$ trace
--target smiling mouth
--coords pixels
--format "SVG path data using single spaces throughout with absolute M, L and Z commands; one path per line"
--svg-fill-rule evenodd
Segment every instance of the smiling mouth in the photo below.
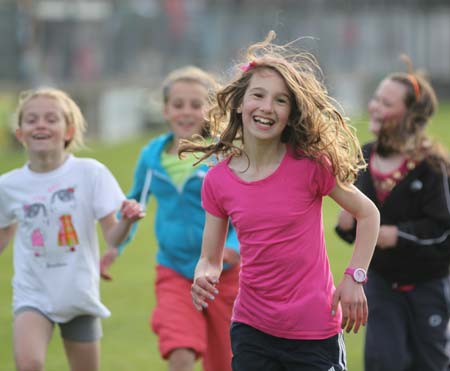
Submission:
M 191 128 L 195 126 L 195 123 L 191 122 L 178 122 L 178 125 L 183 128 L 187 128 L 187 129 Z
M 254 115 L 253 120 L 258 123 L 266 126 L 270 126 L 274 125 L 275 121 L 270 119 L 264 118 L 259 116 L 255 116 Z

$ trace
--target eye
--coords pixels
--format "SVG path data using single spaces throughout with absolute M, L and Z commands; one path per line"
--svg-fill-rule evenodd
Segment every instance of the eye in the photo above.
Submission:
M 28 124 L 32 124 L 36 122 L 37 118 L 35 115 L 28 115 L 24 117 L 23 116 L 22 122 Z
M 195 101 L 191 103 L 191 106 L 192 108 L 198 110 L 196 109 L 201 109 L 203 107 L 203 103 L 199 101 Z
M 59 117 L 55 115 L 48 115 L 47 117 L 47 121 L 50 123 L 57 123 L 59 121 Z
M 24 119 L 23 122 L 27 124 L 32 124 L 36 122 L 36 119 L 32 118 L 26 118 L 28 119 Z
M 288 99 L 284 97 L 280 97 L 276 99 L 277 102 L 283 104 L 287 104 L 289 103 L 289 99 Z
M 385 100 L 381 100 L 381 102 L 385 107 L 389 107 L 388 108 L 392 106 L 392 103 L 389 101 Z

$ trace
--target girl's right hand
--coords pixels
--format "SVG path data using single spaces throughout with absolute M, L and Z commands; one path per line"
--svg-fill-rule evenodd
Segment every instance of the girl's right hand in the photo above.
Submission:
M 117 248 L 113 246 L 108 246 L 108 247 L 101 258 L 100 263 L 100 274 L 101 278 L 105 280 L 110 281 L 112 280 L 112 277 L 108 271 L 110 267 L 116 259 L 119 253 Z
M 200 311 L 207 308 L 208 306 L 207 300 L 214 300 L 216 296 L 219 292 L 216 287 L 217 283 L 219 282 L 219 278 L 221 271 L 221 267 L 215 267 L 211 264 L 207 263 L 202 257 L 198 263 L 196 269 L 194 278 L 193 283 L 191 287 L 191 294 L 194 306 Z
M 350 213 L 345 210 L 341 210 L 338 217 L 338 225 L 341 229 L 345 231 L 353 229 L 355 224 L 355 221 L 353 217 Z

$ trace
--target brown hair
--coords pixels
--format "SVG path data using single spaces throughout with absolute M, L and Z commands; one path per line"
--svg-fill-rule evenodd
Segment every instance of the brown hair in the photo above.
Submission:
M 406 112 L 404 116 L 400 122 L 387 122 L 383 124 L 377 139 L 377 151 L 382 155 L 386 155 L 390 153 L 404 153 L 413 158 L 419 161 L 426 157 L 437 169 L 440 167 L 439 162 L 443 162 L 450 167 L 450 161 L 448 152 L 443 145 L 430 139 L 426 133 L 425 128 L 437 110 L 438 106 L 438 101 L 435 91 L 427 79 L 424 71 L 414 71 L 411 60 L 407 55 L 402 55 L 401 58 L 406 65 L 408 70 L 407 72 L 396 72 L 387 76 L 387 79 L 398 83 L 404 86 L 406 90 L 404 101 Z
M 244 143 L 242 116 L 237 110 L 241 103 L 254 73 L 263 69 L 269 69 L 278 73 L 284 80 L 290 93 L 291 107 L 289 122 L 281 137 L 282 142 L 288 143 L 297 157 L 307 157 L 322 163 L 331 163 L 332 170 L 339 184 L 348 184 L 353 182 L 359 170 L 365 166 L 358 140 L 344 118 L 335 107 L 336 102 L 327 94 L 327 90 L 319 80 L 322 73 L 314 57 L 308 53 L 300 53 L 292 47 L 292 43 L 281 46 L 270 43 L 275 37 L 275 33 L 271 30 L 264 41 L 251 45 L 247 50 L 245 63 L 240 65 L 240 72 L 230 83 L 217 93 L 215 104 L 209 112 L 213 135 L 217 140 L 210 144 L 199 141 L 183 142 L 179 152 L 204 152 L 199 161 L 214 155 L 221 157 L 244 154 L 240 143 Z

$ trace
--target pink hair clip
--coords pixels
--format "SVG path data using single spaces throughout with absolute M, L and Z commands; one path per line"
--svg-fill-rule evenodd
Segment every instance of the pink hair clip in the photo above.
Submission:
M 252 61 L 248 62 L 248 63 L 241 66 L 240 65 L 240 69 L 244 72 L 248 72 L 251 69 L 257 65 L 255 61 Z

